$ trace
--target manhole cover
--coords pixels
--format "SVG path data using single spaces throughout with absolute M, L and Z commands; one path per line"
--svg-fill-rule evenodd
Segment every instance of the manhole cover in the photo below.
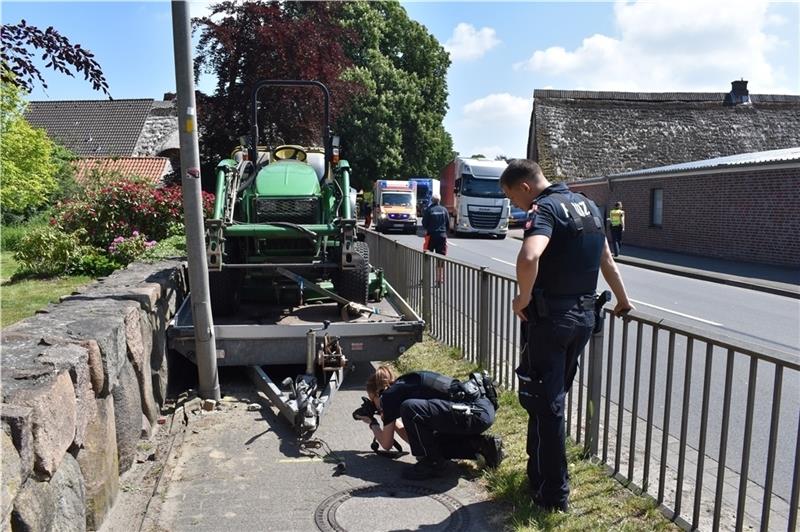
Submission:
M 420 486 L 406 485 L 375 485 L 341 491 L 325 499 L 317 508 L 315 514 L 315 521 L 321 532 L 374 532 L 424 529 L 433 532 L 459 532 L 467 529 L 468 517 L 460 503 L 451 497 Z

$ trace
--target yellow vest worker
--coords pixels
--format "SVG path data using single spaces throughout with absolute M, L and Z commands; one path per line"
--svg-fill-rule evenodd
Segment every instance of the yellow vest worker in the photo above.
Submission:
M 622 207 L 622 202 L 616 202 L 614 209 L 611 210 L 609 215 L 612 237 L 612 252 L 615 258 L 618 256 L 622 246 L 622 234 L 625 228 L 625 213 Z

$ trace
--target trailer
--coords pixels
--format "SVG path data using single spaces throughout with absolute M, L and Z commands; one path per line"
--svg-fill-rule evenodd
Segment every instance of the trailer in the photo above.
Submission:
M 308 435 L 318 428 L 320 419 L 342 382 L 347 368 L 353 364 L 396 359 L 415 343 L 421 341 L 425 324 L 413 309 L 382 277 L 382 272 L 378 270 L 371 273 L 371 299 L 366 305 L 343 304 L 331 290 L 299 276 L 298 290 L 304 290 L 298 305 L 289 305 L 274 303 L 243 302 L 235 316 L 226 315 L 214 316 L 214 333 L 217 349 L 217 366 L 246 366 L 254 383 L 291 424 L 299 435 Z M 167 328 L 168 348 L 195 363 L 195 334 L 192 317 L 191 293 L 183 302 Z M 269 377 L 270 367 L 304 365 L 304 371 L 277 384 Z

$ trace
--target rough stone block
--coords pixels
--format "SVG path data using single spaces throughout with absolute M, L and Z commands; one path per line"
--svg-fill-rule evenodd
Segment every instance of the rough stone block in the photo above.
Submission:
M 150 359 L 152 347 L 152 335 L 149 324 L 149 320 L 142 319 L 141 311 L 137 309 L 132 309 L 125 315 L 126 339 L 129 359 L 135 372 L 139 388 L 142 408 L 142 412 L 152 424 L 156 421 L 159 411 L 153 395 Z
M 19 456 L 21 481 L 22 483 L 29 477 L 32 472 L 34 459 L 32 425 L 33 410 L 31 408 L 3 403 L 0 407 L 0 415 L 2 419 L 3 432 L 9 435 Z
M 117 446 L 114 402 L 111 395 L 97 400 L 97 416 L 89 423 L 83 448 L 79 450 L 77 459 L 85 481 L 86 495 L 86 525 L 91 530 L 98 530 L 116 500 L 119 488 L 119 470 Z
M 5 400 L 11 404 L 30 407 L 32 411 L 32 426 L 34 461 L 34 468 L 37 473 L 45 478 L 50 478 L 56 471 L 65 453 L 74 440 L 76 432 L 76 394 L 69 371 L 61 371 L 56 375 L 38 379 L 24 386 L 11 390 Z
M 80 447 L 83 443 L 86 427 L 90 419 L 96 415 L 95 396 L 92 387 L 88 362 L 88 351 L 83 347 L 76 344 L 68 344 L 64 345 L 54 345 L 45 347 L 36 360 L 41 363 L 53 365 L 56 369 L 68 369 L 76 395 L 76 427 L 74 443 Z
M 31 478 L 24 485 L 15 501 L 11 522 L 14 531 L 44 531 L 61 532 L 86 530 L 85 501 L 85 493 L 84 480 L 77 462 L 71 455 L 67 454 L 50 481 L 38 481 Z
M 141 400 L 136 375 L 133 366 L 129 363 L 124 365 L 119 375 L 118 385 L 111 391 L 114 401 L 114 408 L 118 454 L 119 458 L 119 470 L 120 474 L 128 470 L 131 466 L 135 457 L 136 447 L 141 434 L 142 416 Z
M 2 487 L 0 493 L 0 519 L 3 523 L 7 521 L 13 508 L 13 502 L 23 482 L 21 462 L 19 454 L 14 446 L 11 436 L 4 431 L 0 432 L 0 451 L 2 454 L 2 462 L 0 465 L 0 471 L 2 474 Z

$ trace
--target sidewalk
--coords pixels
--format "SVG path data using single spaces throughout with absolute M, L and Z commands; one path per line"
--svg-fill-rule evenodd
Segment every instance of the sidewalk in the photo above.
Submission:
M 618 263 L 714 282 L 800 299 L 800 268 L 796 269 L 697 256 L 667 251 L 625 245 L 621 255 L 615 259 Z M 513 238 L 522 240 L 522 230 L 511 230 L 508 234 Z

